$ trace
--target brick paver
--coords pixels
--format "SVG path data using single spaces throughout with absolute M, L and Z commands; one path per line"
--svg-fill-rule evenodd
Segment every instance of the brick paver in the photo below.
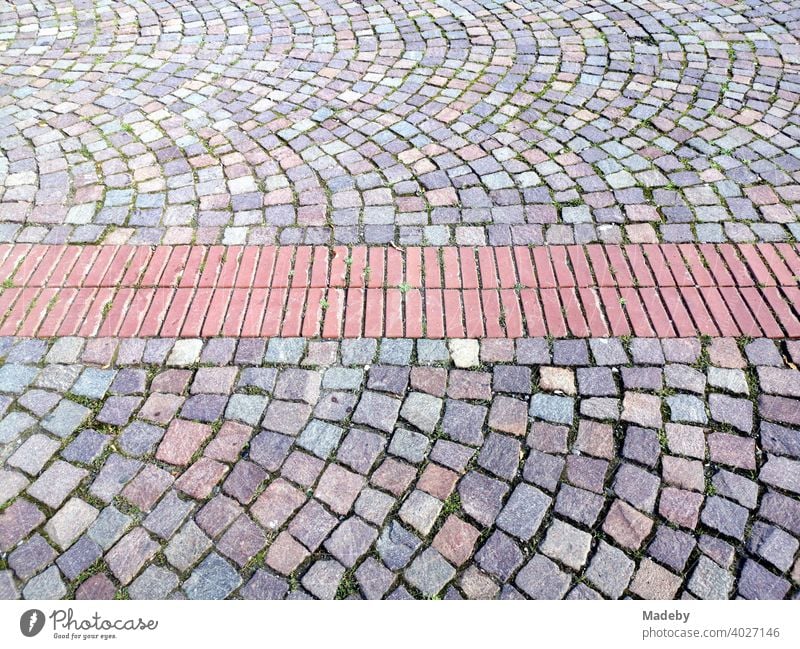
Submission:
M 128 261 L 132 246 L 84 246 L 80 255 L 95 259 L 77 274 L 67 268 L 58 273 L 53 270 L 73 247 L 48 247 L 48 255 L 20 254 L 20 244 L 0 247 L 0 259 L 7 259 L 8 277 L 0 298 L 7 311 L 0 323 L 0 334 L 31 336 L 164 336 L 177 337 L 248 336 L 463 338 L 539 336 L 657 336 L 662 338 L 692 335 L 769 337 L 800 336 L 800 248 L 765 243 L 704 245 L 680 244 L 416 248 L 293 246 L 206 246 L 145 248 L 134 264 Z M 109 267 L 97 266 L 101 257 L 112 260 Z M 198 263 L 183 266 L 187 254 Z

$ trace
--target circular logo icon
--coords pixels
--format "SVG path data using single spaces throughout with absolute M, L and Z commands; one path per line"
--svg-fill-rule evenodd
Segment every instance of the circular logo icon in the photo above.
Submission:
M 43 612 L 37 609 L 31 609 L 24 612 L 20 619 L 20 629 L 22 634 L 27 637 L 33 637 L 40 633 L 44 626 L 45 622 L 45 616 Z

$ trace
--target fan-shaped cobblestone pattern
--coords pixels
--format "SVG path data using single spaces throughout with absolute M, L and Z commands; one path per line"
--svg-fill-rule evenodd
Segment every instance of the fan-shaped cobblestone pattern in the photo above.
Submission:
M 800 10 L 791 2 L 552 2 L 426 1 L 305 2 L 205 0 L 38 0 L 0 4 L 0 238 L 20 242 L 207 243 L 282 243 L 509 244 L 640 241 L 777 241 L 800 235 Z
M 173 339 L 60 338 L 55 342 L 5 337 L 0 346 L 0 596 L 34 599 L 83 598 L 519 598 L 800 598 L 800 346 L 797 341 L 722 338 L 546 340 L 437 340 Z

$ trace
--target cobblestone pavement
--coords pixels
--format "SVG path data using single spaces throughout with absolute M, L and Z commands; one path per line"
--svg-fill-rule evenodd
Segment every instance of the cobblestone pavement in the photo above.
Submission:
M 497 598 L 800 598 L 800 342 L 725 338 L 550 340 L 546 339 L 424 340 L 188 339 L 64 338 L 53 341 L 0 337 L 0 597 L 51 598 L 309 598 Z
M 797 1 L 619 2 L 367 0 L 363 2 L 258 0 L 25 0 L 0 3 L 0 240 L 22 242 L 195 243 L 283 243 L 507 244 L 681 241 L 782 241 L 800 235 L 800 10 Z
M 797 0 L 692 2 L 338 0 L 0 0 L 0 598 L 688 598 L 800 598 L 800 147 L 800 5 Z

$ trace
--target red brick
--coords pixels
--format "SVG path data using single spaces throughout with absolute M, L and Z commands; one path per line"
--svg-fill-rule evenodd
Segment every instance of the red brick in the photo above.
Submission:
M 225 319 L 231 295 L 231 289 L 227 288 L 215 288 L 201 329 L 201 337 L 212 337 L 220 335 L 223 321 Z
M 636 280 L 637 286 L 654 286 L 656 283 L 650 271 L 641 246 L 632 244 L 625 246 L 625 252 Z M 612 267 L 616 268 L 612 261 Z
M 328 249 L 324 246 L 318 246 L 314 248 L 310 285 L 311 288 L 325 288 L 328 284 Z
M 183 272 L 192 249 L 187 245 L 173 247 L 169 258 L 164 268 L 164 270 L 158 282 L 158 286 L 163 287 L 173 287 L 177 285 L 180 277 Z
M 218 274 L 223 263 L 223 256 L 225 253 L 225 247 L 217 245 L 211 246 L 206 257 L 204 266 L 196 285 L 201 288 L 209 288 L 215 286 Z
M 711 286 L 715 284 L 715 280 L 711 275 L 702 262 L 696 246 L 692 244 L 680 244 L 679 249 L 686 262 L 688 265 L 695 284 L 699 286 Z
M 744 335 L 754 337 L 758 337 L 762 335 L 761 330 L 741 296 L 739 290 L 733 287 L 720 287 L 719 290 L 724 300 L 727 307 L 737 322 L 737 325 Z
M 461 287 L 461 282 L 459 264 L 458 251 L 456 247 L 449 246 L 442 249 L 442 258 L 444 278 L 444 287 L 447 289 L 457 289 Z
M 401 337 L 404 335 L 403 324 L 403 294 L 398 288 L 391 288 L 386 290 L 386 319 L 385 337 Z
M 753 286 L 754 282 L 748 269 L 741 260 L 738 255 L 735 247 L 731 245 L 721 244 L 718 249 L 718 251 L 722 257 L 726 266 L 726 270 L 731 273 L 735 281 L 735 285 L 740 286 Z
M 149 287 L 158 286 L 161 277 L 169 260 L 171 252 L 171 247 L 167 246 L 158 246 L 153 253 L 145 270 L 140 282 L 141 286 Z
M 666 287 L 660 291 L 664 304 L 671 317 L 672 322 L 677 332 L 679 337 L 691 337 L 697 335 L 697 331 L 679 293 L 678 289 L 671 287 Z
M 465 312 L 468 324 L 470 318 L 476 317 L 480 318 L 477 323 L 477 328 L 482 338 L 485 324 L 485 333 L 486 337 L 493 338 L 505 337 L 505 333 L 501 321 L 502 312 L 500 302 L 500 293 L 496 290 L 485 290 L 481 292 L 481 298 L 483 305 L 482 313 L 479 305 L 474 317 L 471 312 L 471 306 L 465 302 Z M 513 289 L 501 289 L 504 293 L 513 292 Z M 468 337 L 473 337 L 469 332 L 469 325 L 468 328 Z
M 530 251 L 527 247 L 517 245 L 514 249 L 514 254 L 519 282 L 522 287 L 531 288 L 537 287 L 536 275 L 531 258 Z
M 45 257 L 28 280 L 28 284 L 32 286 L 43 286 L 47 283 L 51 284 L 50 278 L 55 279 L 53 275 L 55 269 L 60 261 L 67 252 L 68 246 L 48 246 L 48 251 Z M 110 257 L 117 253 L 117 249 L 111 245 L 106 248 Z M 93 279 L 94 270 L 102 267 L 97 265 L 92 270 L 86 280 Z M 112 262 L 109 258 L 109 264 Z M 105 274 L 105 269 L 102 273 Z
M 688 286 L 694 284 L 693 279 L 684 259 L 681 254 L 676 244 L 662 244 L 660 247 L 670 271 L 675 280 L 675 283 L 679 286 Z
M 323 338 L 339 338 L 342 332 L 344 301 L 344 290 L 339 288 L 330 288 L 327 292 L 326 298 L 328 302 L 328 307 L 325 312 L 322 333 Z
M 112 305 L 105 318 L 100 328 L 99 335 L 104 336 L 116 336 L 128 310 L 128 306 L 134 297 L 135 291 L 129 288 L 121 288 L 114 297 Z M 64 328 L 69 328 L 69 321 L 73 314 L 71 310 L 61 327 L 58 335 L 73 335 L 66 332 Z M 87 306 L 93 301 L 98 291 L 92 291 L 91 296 L 86 296 Z M 80 318 L 81 322 L 88 308 L 81 311 Z M 76 303 L 81 299 L 80 291 Z
M 124 274 L 121 279 L 112 284 L 108 282 L 108 278 L 104 278 L 103 285 L 109 285 L 134 286 L 138 283 L 151 255 L 150 249 L 145 246 L 135 246 L 134 251 L 127 263 Z
M 364 246 L 357 246 L 352 248 L 350 256 L 351 261 L 349 271 L 348 282 L 348 286 L 352 288 L 361 288 L 365 287 L 365 279 L 364 275 L 367 264 L 367 248 Z
M 613 271 L 614 285 L 622 287 L 635 285 L 631 268 L 628 263 L 621 247 L 617 245 L 605 245 L 604 249 L 609 260 L 610 266 Z
M 198 337 L 201 333 L 203 324 L 213 295 L 213 289 L 207 288 L 198 288 L 194 295 L 187 315 L 179 334 L 183 337 Z
M 461 292 L 456 290 L 443 290 L 445 318 L 445 331 L 448 338 L 465 338 L 465 332 L 462 318 L 463 312 L 461 297 Z
M 557 283 L 558 287 L 573 287 L 575 284 L 575 280 L 570 270 L 565 247 L 561 246 L 552 246 L 548 248 L 556 275 Z
M 50 307 L 51 300 L 55 299 L 61 289 L 55 288 L 44 288 L 38 296 L 35 303 L 30 310 L 19 330 L 18 336 L 31 337 L 35 335 L 37 330 L 44 319 Z
M 377 288 L 382 287 L 384 283 L 385 267 L 385 247 L 375 246 L 370 248 L 369 253 L 369 276 L 367 280 L 367 286 L 370 288 Z
M 624 308 L 627 314 L 635 335 L 639 337 L 651 337 L 656 335 L 651 326 L 647 313 L 642 305 L 638 290 L 628 287 L 621 287 L 620 293 L 624 302 Z
M 242 246 L 228 246 L 223 257 L 224 260 L 216 284 L 217 288 L 232 288 L 239 268 L 239 261 L 242 251 Z
M 593 285 L 594 281 L 591 270 L 582 247 L 577 245 L 572 245 L 567 247 L 570 259 L 575 276 L 577 286 L 582 287 L 588 287 Z
M 200 269 L 206 257 L 207 249 L 202 246 L 193 246 L 183 269 L 179 285 L 180 288 L 196 288 L 200 274 Z
M 499 284 L 496 271 L 494 253 L 492 247 L 483 246 L 478 249 L 478 259 L 480 270 L 482 288 L 489 289 L 498 288 Z M 519 255 L 528 254 L 527 249 L 522 248 L 523 252 Z M 528 257 L 529 264 L 531 263 Z
M 566 316 L 566 320 L 570 331 L 575 337 L 585 337 L 589 336 L 589 329 L 574 288 L 560 288 L 559 292 L 563 306 L 563 310 Z
M 547 331 L 542 310 L 537 291 L 533 289 L 524 289 L 520 291 L 520 297 L 527 327 L 528 336 L 533 337 L 539 337 L 547 335 Z
M 60 289 L 57 293 L 56 301 L 39 329 L 38 335 L 44 337 L 50 337 L 55 336 L 64 318 L 68 312 L 74 300 L 78 294 L 78 289 Z M 0 298 L 0 312 L 4 312 L 3 303 L 9 291 L 5 291 Z
M 609 264 L 602 246 L 598 244 L 592 244 L 587 246 L 587 250 L 598 286 L 602 287 L 615 286 L 616 284 L 610 268 Z
M 130 337 L 135 336 L 144 320 L 152 298 L 155 292 L 153 288 L 144 288 L 136 291 L 131 301 L 130 309 L 129 307 L 119 329 L 119 337 Z M 155 282 L 148 284 L 152 286 Z
M 103 320 L 103 315 L 108 304 L 112 303 L 115 297 L 113 288 L 104 287 L 97 290 L 91 300 L 91 304 L 89 309 L 85 315 L 78 331 L 78 335 L 85 337 L 93 337 L 97 334 Z
M 764 301 L 759 291 L 752 287 L 741 287 L 740 292 L 753 313 L 755 318 L 767 336 L 773 338 L 778 338 L 783 336 L 783 332 L 778 324 L 775 320 L 769 308 Z
M 365 298 L 363 289 L 353 288 L 347 288 L 347 298 L 345 310 L 344 329 L 344 336 L 348 338 L 360 337 L 363 331 L 364 303 Z
M 19 296 L 10 312 L 8 312 L 0 329 L 0 336 L 10 336 L 15 334 L 22 323 L 29 307 L 39 293 L 41 289 L 37 288 L 26 288 L 21 290 Z
M 536 247 L 531 250 L 536 273 L 538 278 L 538 286 L 541 288 L 553 288 L 557 286 L 557 282 L 550 258 L 547 249 L 543 247 Z
M 710 271 L 714 279 L 714 284 L 720 286 L 737 286 L 738 284 L 727 270 L 727 265 L 712 244 L 700 244 L 699 251 L 705 261 L 705 265 Z
M 306 308 L 301 331 L 302 336 L 307 337 L 318 337 L 321 328 L 323 313 L 322 303 L 323 293 L 323 289 L 319 288 L 310 288 L 307 295 L 306 304 Z
M 517 279 L 515 269 L 515 265 L 512 256 L 510 247 L 496 247 L 494 251 L 496 257 L 499 280 L 501 288 L 514 288 L 517 283 Z
M 630 335 L 631 331 L 625 314 L 620 303 L 620 296 L 617 290 L 612 287 L 600 287 L 600 296 L 603 303 L 611 332 L 613 336 L 617 336 Z
M 375 288 L 369 288 L 366 292 L 366 308 L 364 324 L 364 336 L 372 338 L 382 337 L 383 333 L 384 301 L 384 294 L 382 290 Z
M 469 289 L 463 291 L 462 296 L 464 308 L 464 317 L 466 328 L 466 336 L 469 338 L 480 338 L 484 336 L 484 317 L 481 306 L 481 296 L 477 289 Z M 487 314 L 487 321 L 493 317 L 499 324 L 499 304 L 493 315 L 491 313 Z M 496 302 L 496 292 L 489 292 L 485 291 L 481 293 L 494 293 Z M 483 299 L 486 300 L 485 294 Z
M 95 258 L 99 252 L 99 247 L 95 246 L 86 246 L 81 249 L 81 252 L 72 269 L 63 284 L 66 287 L 79 287 L 83 285 L 83 282 Z
M 468 289 L 474 289 L 479 288 L 478 274 L 474 248 L 469 246 L 463 246 L 458 249 L 459 252 L 462 283 L 463 288 Z
M 794 277 L 800 277 L 800 255 L 797 250 L 787 243 L 780 243 L 775 245 L 777 250 L 792 273 Z
M 443 338 L 445 333 L 444 326 L 444 314 L 442 302 L 442 291 L 439 289 L 429 289 L 425 291 L 425 304 L 426 330 L 425 335 L 429 338 Z
M 228 308 L 223 321 L 222 332 L 223 336 L 238 337 L 241 331 L 251 289 L 247 288 L 235 288 L 232 292 Z
M 257 246 L 246 246 L 243 250 L 237 271 L 236 278 L 234 282 L 234 287 L 239 288 L 250 288 L 253 284 L 255 274 L 261 249 Z
M 518 338 L 524 336 L 522 314 L 520 308 L 518 292 L 510 289 L 502 289 L 500 293 L 503 311 L 505 318 L 506 335 L 510 338 Z
M 771 272 L 775 277 L 779 285 L 791 285 L 797 282 L 792 272 L 780 257 L 772 244 L 766 243 L 759 243 L 756 247 L 765 261 Z
M 787 303 L 776 287 L 772 286 L 765 286 L 761 291 L 783 327 L 787 336 L 794 338 L 800 336 L 800 324 Z
M 600 298 L 597 289 L 579 287 L 579 295 L 586 317 L 589 329 L 593 337 L 608 337 L 610 334 L 604 314 Z
M 81 249 L 77 246 L 69 246 L 66 250 L 53 271 L 53 283 L 57 286 L 63 286 L 64 282 L 81 253 Z M 0 271 L 0 277 L 8 277 L 11 273 L 12 266 L 7 269 L 8 259 Z M 115 258 L 114 264 L 118 263 Z M 110 266 L 113 270 L 114 265 Z
M 684 299 L 700 334 L 713 336 L 718 335 L 718 331 L 700 296 L 698 289 L 694 287 L 681 287 L 680 292 Z
M 157 336 L 164 320 L 167 310 L 170 305 L 175 289 L 167 288 L 157 288 L 151 300 L 148 308 L 136 335 L 144 337 Z
M 639 294 L 644 305 L 646 311 L 658 337 L 675 337 L 675 331 L 670 321 L 670 317 L 664 307 L 659 296 L 661 292 L 656 289 L 651 287 L 640 288 Z
M 276 250 L 276 256 L 271 283 L 271 287 L 284 288 L 289 288 L 295 248 L 290 246 L 282 246 Z
M 698 289 L 706 304 L 722 336 L 727 337 L 736 337 L 740 335 L 739 329 L 727 309 L 717 287 L 702 287 Z
M 420 248 L 416 247 L 406 248 L 405 255 L 406 264 L 405 273 L 405 280 L 408 285 L 414 288 L 420 288 L 422 285 L 422 252 Z
M 309 284 L 309 279 L 308 275 L 310 270 L 311 254 L 312 250 L 310 246 L 298 246 L 292 271 L 291 281 L 289 285 L 293 288 L 306 288 Z
M 567 333 L 567 328 L 564 319 L 558 295 L 557 290 L 553 288 L 545 288 L 540 291 L 544 315 L 548 334 L 557 337 L 564 337 Z
M 424 248 L 424 286 L 428 289 L 437 289 L 442 288 L 441 272 L 438 249 L 429 247 Z
M 58 256 L 63 249 L 62 247 L 53 248 L 45 245 L 38 244 L 33 246 L 30 253 L 25 257 L 17 269 L 14 276 L 14 284 L 18 286 L 34 286 L 38 285 L 30 282 L 30 278 L 39 267 L 44 264 L 49 267 L 55 263 L 52 257 L 52 253 L 56 252 Z
M 422 296 L 419 289 L 413 288 L 406 292 L 404 297 L 405 309 L 405 336 L 413 338 L 423 338 Z
M 273 271 L 276 255 L 276 246 L 267 246 L 262 249 L 253 280 L 253 287 L 260 288 L 269 288 L 272 284 Z
M 301 332 L 302 320 L 306 302 L 306 290 L 301 288 L 289 288 L 284 314 L 283 325 L 281 331 L 281 335 L 285 337 L 295 337 L 299 336 Z
M 340 288 L 346 286 L 347 274 L 348 267 L 346 261 L 348 258 L 348 249 L 343 246 L 336 246 L 333 250 L 333 259 L 331 260 L 330 279 L 330 286 Z
M 270 290 L 268 299 L 266 312 L 264 318 L 260 336 L 269 337 L 277 336 L 280 332 L 283 316 L 285 302 L 288 295 L 288 290 L 284 288 L 278 288 Z
M 656 286 L 675 286 L 675 281 L 670 271 L 666 260 L 662 252 L 660 245 L 654 244 L 644 244 L 641 248 L 650 267 L 655 278 Z
M 164 317 L 160 332 L 160 335 L 168 337 L 174 337 L 178 335 L 182 327 L 186 314 L 190 307 L 194 293 L 194 288 L 178 288 L 166 314 Z

